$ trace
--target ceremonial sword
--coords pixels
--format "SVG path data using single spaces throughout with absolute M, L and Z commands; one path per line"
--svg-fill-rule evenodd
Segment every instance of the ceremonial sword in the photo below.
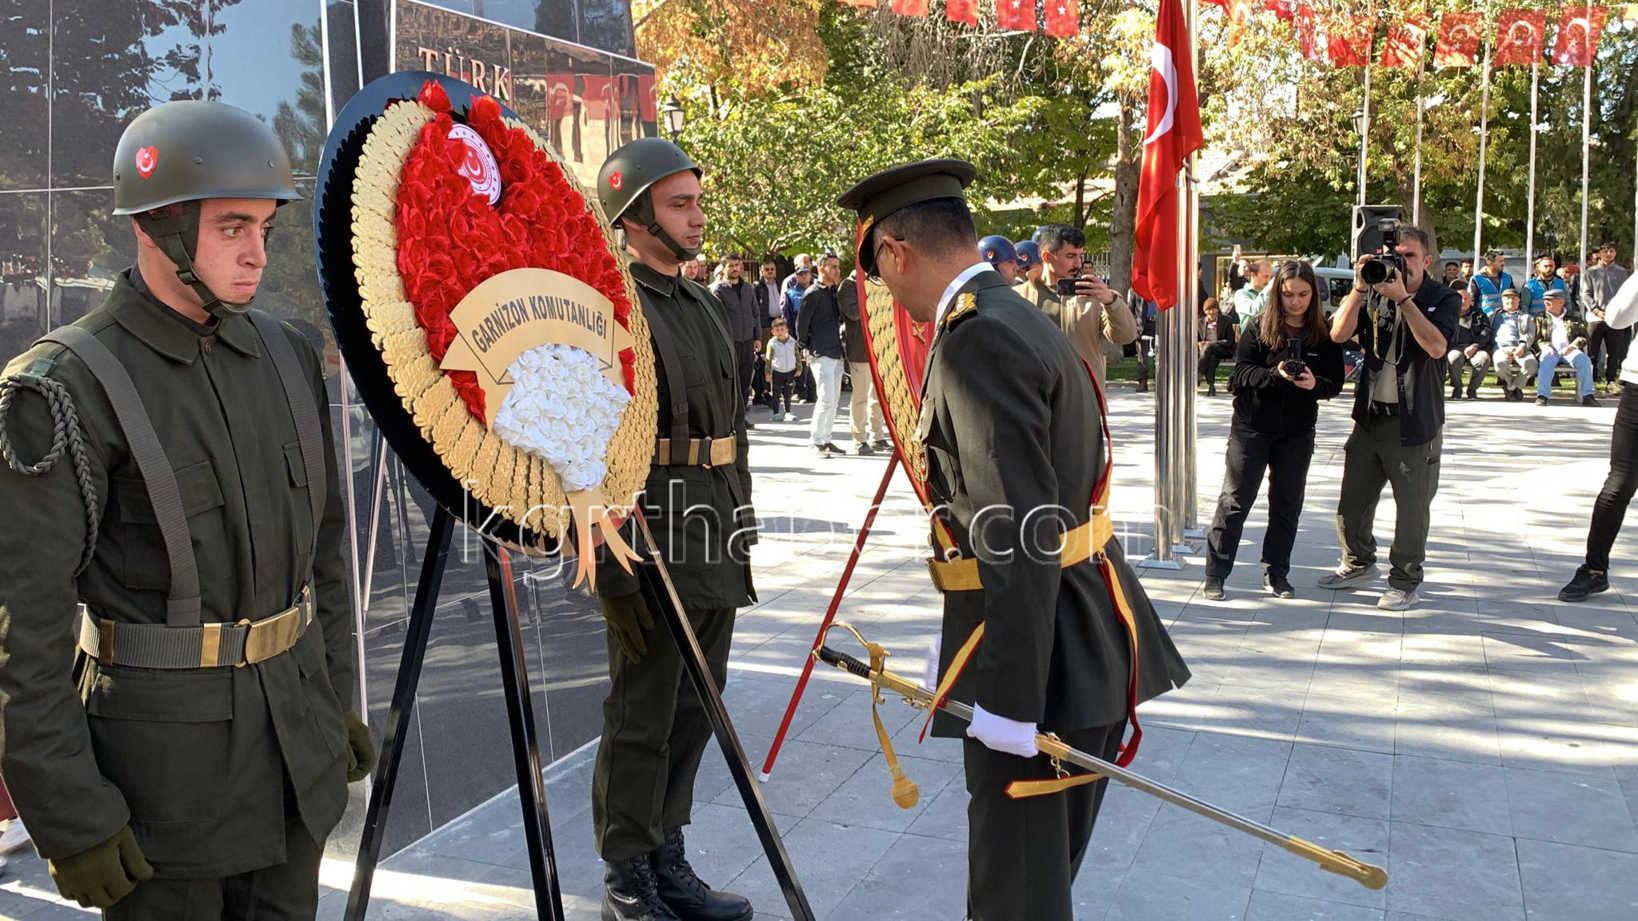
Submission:
M 1330 849 L 1220 808 L 1109 762 L 1069 746 L 1053 734 L 1039 732 L 1034 739 L 1041 754 L 1112 779 L 1267 842 L 1316 863 L 1323 869 L 1348 877 L 1373 890 L 1383 889 L 1389 877 L 1383 868 L 1365 863 L 1341 851 Z M 819 660 L 899 695 L 912 707 L 924 710 L 934 706 L 934 695 L 924 687 L 883 668 L 875 670 L 859 659 L 823 645 L 813 653 Z M 937 704 L 938 709 L 967 722 L 972 722 L 973 710 L 969 705 L 946 699 Z

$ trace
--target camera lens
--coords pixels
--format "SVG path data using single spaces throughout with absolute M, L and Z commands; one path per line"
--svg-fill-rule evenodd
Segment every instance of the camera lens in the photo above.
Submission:
M 1358 270 L 1361 281 L 1368 285 L 1373 285 L 1385 282 L 1388 276 L 1388 266 L 1382 260 L 1373 258 L 1363 263 Z

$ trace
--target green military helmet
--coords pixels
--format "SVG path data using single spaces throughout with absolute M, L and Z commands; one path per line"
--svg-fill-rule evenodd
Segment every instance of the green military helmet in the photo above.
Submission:
M 178 267 L 178 277 L 198 293 L 208 311 L 221 317 L 248 312 L 250 302 L 225 302 L 192 272 L 198 241 L 200 201 L 213 198 L 271 199 L 281 204 L 302 198 L 294 186 L 288 153 L 271 128 L 248 112 L 227 104 L 210 101 L 184 100 L 164 103 L 142 113 L 127 126 L 116 147 L 112 172 L 116 215 L 130 215 Z
M 651 198 L 647 193 L 656 182 L 680 172 L 691 171 L 698 177 L 704 173 L 675 143 L 659 138 L 641 138 L 621 146 L 609 156 L 600 169 L 597 183 L 599 200 L 606 217 L 612 225 L 624 217 L 638 223 L 668 246 L 681 259 L 692 259 L 698 252 L 698 248 L 681 247 L 656 223 Z

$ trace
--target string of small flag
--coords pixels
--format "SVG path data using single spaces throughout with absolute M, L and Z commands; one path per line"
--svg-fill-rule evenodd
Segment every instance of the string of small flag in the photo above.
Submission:
M 1377 54 L 1378 16 L 1331 14 L 1295 0 L 1203 0 L 1206 6 L 1220 8 L 1229 23 L 1228 42 L 1237 43 L 1263 12 L 1290 26 L 1303 58 L 1341 68 L 1366 66 L 1374 62 L 1385 67 L 1415 67 L 1421 62 L 1434 21 L 1429 16 L 1413 16 L 1388 24 Z M 1615 21 L 1638 23 L 1638 3 L 1615 7 L 1567 4 L 1559 11 L 1550 61 L 1560 66 L 1585 67 L 1591 63 L 1606 24 Z M 1494 17 L 1493 67 L 1524 66 L 1545 60 L 1548 10 L 1518 8 L 1503 10 Z M 1072 38 L 1081 32 L 1079 0 L 1044 0 L 1038 12 L 1036 0 L 984 0 L 993 4 L 995 28 L 1013 32 L 1042 32 L 1051 37 Z M 1483 12 L 1453 11 L 1440 15 L 1432 62 L 1435 68 L 1472 68 L 1479 63 L 1481 46 L 1489 30 Z M 886 7 L 899 16 L 925 18 L 931 14 L 931 0 L 840 0 L 848 6 L 870 10 Z M 949 21 L 970 26 L 979 25 L 979 0 L 943 0 L 944 15 Z

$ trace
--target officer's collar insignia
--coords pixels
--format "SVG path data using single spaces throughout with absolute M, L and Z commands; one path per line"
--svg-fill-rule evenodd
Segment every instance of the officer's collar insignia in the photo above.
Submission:
M 390 75 L 360 90 L 335 123 L 320 172 L 319 268 L 339 344 L 367 405 L 389 439 L 440 503 L 486 535 L 539 554 L 561 547 L 581 559 L 577 581 L 589 580 L 597 530 L 622 566 L 636 558 L 611 525 L 644 485 L 651 461 L 657 415 L 652 346 L 627 265 L 610 228 L 555 151 L 515 114 L 460 80 L 422 73 Z
M 951 307 L 945 316 L 944 323 L 945 328 L 951 326 L 964 317 L 976 311 L 977 307 L 976 293 L 967 292 L 958 295 L 956 304 Z

